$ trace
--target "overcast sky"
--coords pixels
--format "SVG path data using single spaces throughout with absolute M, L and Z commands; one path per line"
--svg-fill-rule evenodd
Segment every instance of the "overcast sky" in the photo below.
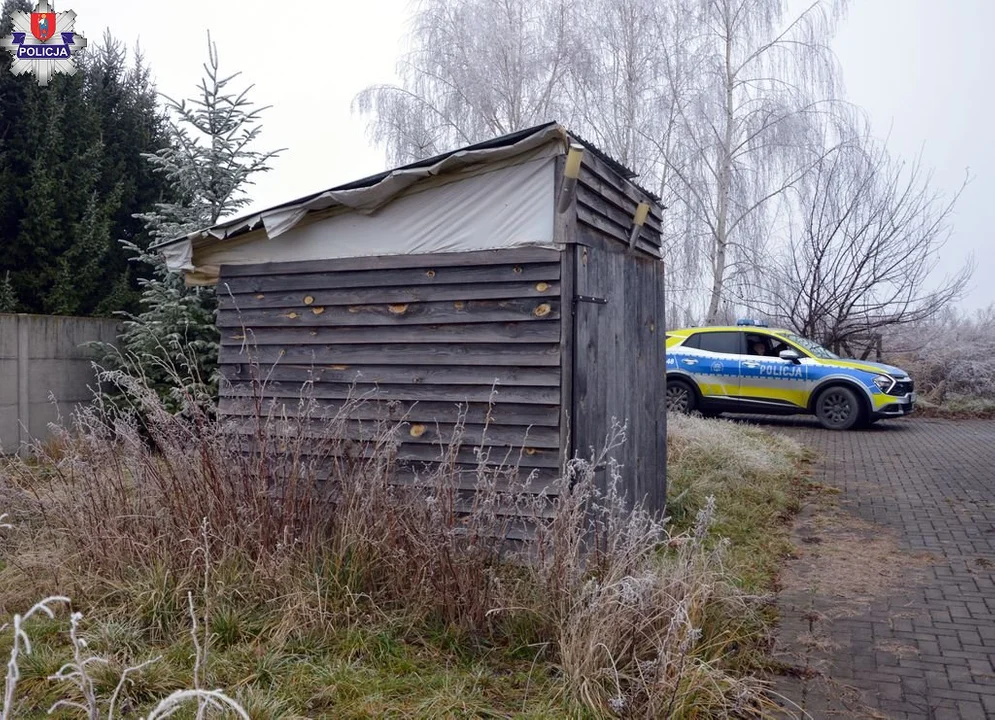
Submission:
M 256 207 L 268 206 L 386 169 L 383 154 L 368 143 L 363 122 L 349 108 L 356 93 L 369 84 L 391 81 L 403 44 L 408 0 L 322 0 L 300 5 L 296 13 L 283 12 L 281 3 L 246 0 L 223 2 L 216 0 L 57 0 L 56 10 L 76 10 L 78 30 L 95 40 L 109 27 L 115 36 L 131 44 L 139 40 L 155 73 L 160 92 L 173 96 L 188 96 L 201 76 L 208 28 L 219 47 L 222 69 L 239 70 L 256 85 L 255 100 L 273 106 L 265 116 L 264 146 L 288 148 L 252 192 Z M 921 152 L 938 188 L 951 193 L 957 190 L 969 169 L 972 180 L 957 206 L 954 234 L 942 257 L 943 269 L 954 272 L 972 251 L 978 266 L 965 307 L 981 307 L 995 302 L 995 237 L 989 228 L 988 211 L 995 202 L 995 148 L 991 127 L 995 106 L 991 85 L 991 28 L 995 26 L 995 2 L 988 0 L 855 0 L 835 43 L 850 100 L 869 111 L 876 135 L 888 136 L 891 151 L 910 158 Z

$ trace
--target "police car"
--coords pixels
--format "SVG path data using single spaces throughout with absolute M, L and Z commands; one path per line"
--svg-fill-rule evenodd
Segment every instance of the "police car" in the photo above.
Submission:
M 736 326 L 681 329 L 667 332 L 667 410 L 687 413 L 695 410 L 709 416 L 725 412 L 772 414 L 814 414 L 825 428 L 843 430 L 868 425 L 883 418 L 903 417 L 913 411 L 916 400 L 913 381 L 904 370 L 884 364 L 841 358 L 813 341 L 786 330 L 768 328 L 761 323 L 742 319 Z

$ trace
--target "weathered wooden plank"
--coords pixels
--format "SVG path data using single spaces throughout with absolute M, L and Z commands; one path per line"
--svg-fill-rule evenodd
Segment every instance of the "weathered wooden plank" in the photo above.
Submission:
M 577 451 L 585 458 L 604 447 L 612 428 L 612 420 L 624 424 L 628 411 L 626 386 L 633 381 L 623 355 L 626 345 L 624 316 L 626 303 L 620 268 L 631 257 L 624 254 L 612 253 L 599 248 L 582 246 L 581 259 L 578 271 L 578 293 L 604 298 L 605 304 L 578 303 L 576 313 L 578 326 L 575 377 L 576 394 L 574 426 L 577 438 Z M 627 445 L 612 449 L 610 457 L 625 467 L 627 461 Z M 599 473 L 598 482 L 605 482 L 605 473 Z
M 625 216 L 632 218 L 640 201 L 630 195 L 622 193 L 613 185 L 587 167 L 582 167 L 578 180 L 580 192 L 588 192 L 603 199 Z M 647 217 L 646 225 L 658 239 L 661 231 L 661 221 L 656 204 L 651 202 L 650 211 Z
M 241 276 L 223 277 L 218 284 L 217 295 L 253 293 L 258 294 L 298 291 L 313 293 L 324 289 L 331 290 L 347 288 L 398 287 L 520 282 L 552 282 L 558 280 L 559 263 L 512 264 L 477 267 L 435 267 L 389 270 L 360 270 L 345 272 L 318 272 L 312 268 L 312 272 L 281 275 L 260 275 L 246 274 Z
M 223 267 L 221 279 L 250 276 L 304 274 L 315 273 L 413 268 L 452 267 L 464 268 L 517 263 L 558 262 L 558 252 L 555 248 L 521 247 L 466 252 L 418 254 L 330 259 L 324 260 L 265 263 Z
M 443 402 L 489 402 L 494 391 L 487 385 L 453 385 L 437 386 L 381 384 L 377 385 L 318 382 L 305 388 L 299 383 L 283 382 L 268 382 L 261 390 L 262 397 L 298 399 L 302 397 L 310 397 L 323 399 L 360 400 L 429 400 Z M 504 402 L 544 405 L 558 404 L 560 387 L 507 387 L 499 388 L 495 397 Z M 251 396 L 251 392 L 239 387 L 222 387 L 220 391 L 223 397 L 242 397 Z
M 415 484 L 421 487 L 450 487 L 467 490 L 476 488 L 480 482 L 495 482 L 499 492 L 506 492 L 513 487 L 534 494 L 543 492 L 552 497 L 559 495 L 558 479 L 562 476 L 561 468 L 533 467 L 523 462 L 505 466 L 498 462 L 454 462 L 451 458 L 441 462 L 437 453 L 433 460 L 397 460 L 388 471 L 391 484 Z M 357 456 L 311 455 L 300 453 L 296 463 L 274 448 L 267 448 L 267 454 L 278 470 L 284 470 L 283 465 L 297 464 L 298 469 L 308 473 L 308 477 L 320 482 L 340 477 L 342 473 L 352 472 L 357 462 Z M 423 450 L 425 446 L 411 446 L 416 450 Z
M 505 402 L 498 401 L 491 404 L 485 402 L 397 401 L 375 401 L 355 403 L 346 400 L 316 399 L 303 410 L 299 401 L 289 398 L 262 397 L 258 403 L 252 398 L 233 396 L 220 398 L 219 411 L 227 417 L 256 417 L 257 412 L 264 422 L 268 418 L 307 416 L 316 420 L 342 418 L 361 420 L 404 420 L 414 423 L 454 423 L 461 417 L 469 424 L 559 427 L 558 406 Z
M 628 253 L 628 243 L 627 239 L 623 242 L 620 236 L 612 236 L 605 232 L 604 228 L 607 222 L 603 217 L 586 212 L 578 215 L 578 227 L 579 231 L 577 242 L 587 244 L 615 253 Z M 636 248 L 642 253 L 656 259 L 662 259 L 662 249 L 652 245 L 640 236 L 636 243 Z
M 473 491 L 479 487 L 478 471 L 476 465 L 444 465 L 440 463 L 405 463 L 402 467 L 398 468 L 392 480 L 402 485 L 426 488 L 432 488 L 439 485 L 437 473 L 443 473 L 442 487 L 450 487 L 463 491 Z M 557 481 L 561 474 L 558 469 L 542 468 L 519 468 L 517 472 L 508 472 L 509 477 L 502 477 L 506 473 L 484 471 L 486 477 L 494 477 L 497 491 L 503 493 L 513 490 L 529 494 L 544 493 L 553 498 L 560 494 Z
M 612 451 L 611 455 L 622 467 L 626 485 L 624 490 L 628 495 L 634 482 L 632 461 L 635 449 L 630 437 L 633 392 L 636 388 L 636 379 L 632 377 L 631 352 L 634 338 L 627 336 L 627 317 L 631 312 L 630 303 L 639 300 L 626 296 L 625 269 L 633 258 L 618 254 L 600 253 L 594 266 L 602 292 L 610 292 L 609 303 L 601 308 L 602 312 L 599 317 L 599 338 L 607 339 L 602 348 L 601 381 L 604 396 L 602 400 L 605 409 L 600 430 L 602 439 L 610 433 L 612 420 L 627 427 L 626 442 Z M 626 369 L 621 373 L 615 369 Z
M 577 351 L 574 372 L 574 425 L 578 450 L 586 455 L 591 447 L 600 447 L 609 431 L 612 417 L 627 424 L 626 443 L 610 453 L 621 466 L 623 489 L 630 501 L 643 500 L 651 511 L 662 511 L 665 450 L 659 418 L 662 413 L 665 339 L 659 305 L 662 281 L 662 263 L 643 256 L 612 252 L 593 245 L 581 247 L 581 262 L 578 268 L 578 293 L 607 298 L 606 305 L 577 304 Z
M 601 249 L 607 252 L 619 254 L 628 253 L 627 239 L 623 244 L 620 237 L 607 235 L 599 226 L 605 224 L 605 219 L 595 215 L 587 213 L 578 216 L 578 230 L 576 242 Z M 637 240 L 636 247 L 641 253 L 655 260 L 661 260 L 661 250 L 641 238 Z
M 628 248 L 629 229 L 621 226 L 604 215 L 582 202 L 578 202 L 578 222 L 592 229 L 605 238 L 611 238 L 618 253 Z M 644 230 L 637 239 L 636 248 L 645 253 L 655 258 L 661 257 L 661 250 L 659 246 L 648 241 Z
M 517 322 L 539 322 L 559 319 L 560 311 L 559 299 L 535 299 L 486 300 L 339 306 L 300 305 L 291 309 L 256 309 L 219 313 L 218 324 L 219 328 L 246 327 L 304 327 L 343 328 L 418 325 L 474 325 L 486 323 Z M 472 328 L 460 332 L 473 333 Z
M 524 490 L 512 474 L 500 473 L 490 481 L 497 495 L 487 498 L 488 505 L 484 516 L 495 524 L 490 527 L 501 536 L 507 536 L 508 528 L 518 526 L 518 520 L 546 521 L 555 517 L 558 487 L 555 481 L 535 479 Z M 412 494 L 411 500 L 431 497 L 440 511 L 464 517 L 473 512 L 478 503 L 476 476 L 470 472 L 456 469 L 440 484 L 423 472 L 399 466 L 387 480 L 387 484 L 393 488 L 395 497 L 407 493 Z M 324 489 L 332 500 L 336 497 L 335 479 L 342 476 L 333 470 L 317 474 L 314 479 L 316 483 L 330 482 Z
M 285 345 L 296 346 L 318 344 L 424 344 L 447 343 L 471 344 L 486 343 L 559 343 L 560 329 L 558 320 L 541 322 L 528 322 L 484 323 L 469 325 L 386 326 L 368 327 L 316 328 L 268 327 L 256 326 L 245 329 L 226 328 L 221 334 L 221 345 L 241 345 L 245 342 L 261 345 Z
M 235 295 L 219 294 L 219 305 L 222 310 L 247 310 L 267 308 L 325 307 L 343 305 L 388 304 L 468 300 L 531 298 L 559 298 L 561 284 L 555 280 L 550 281 L 441 284 L 417 286 L 382 286 L 358 288 L 342 288 L 295 292 L 251 293 L 242 293 Z
M 490 448 L 491 455 L 481 463 L 472 447 L 466 447 L 454 454 L 447 448 L 429 445 L 400 445 L 400 454 L 389 455 L 387 448 L 376 448 L 370 443 L 340 440 L 330 444 L 289 444 L 267 441 L 260 445 L 257 439 L 237 435 L 232 438 L 241 445 L 243 453 L 259 459 L 262 454 L 275 479 L 294 472 L 299 479 L 304 477 L 321 482 L 369 470 L 377 474 L 369 479 L 375 481 L 381 477 L 390 481 L 399 475 L 402 482 L 413 479 L 415 473 L 424 480 L 434 479 L 440 483 L 461 480 L 464 487 L 476 486 L 479 477 L 485 481 L 494 480 L 506 485 L 511 482 L 524 487 L 528 479 L 532 479 L 529 489 L 535 493 L 553 484 L 563 473 L 559 467 L 535 466 L 530 457 L 523 454 L 520 449 Z
M 556 387 L 560 385 L 560 369 L 555 367 L 516 367 L 462 365 L 320 365 L 315 362 L 317 354 L 313 355 L 311 364 L 289 364 L 281 357 L 279 348 L 263 345 L 253 357 L 261 366 L 255 370 L 255 378 L 270 381 L 286 381 L 304 383 L 312 380 L 350 384 L 354 382 L 369 383 L 409 384 L 432 386 L 465 384 L 503 387 L 507 386 Z M 223 375 L 231 382 L 247 381 L 254 376 L 245 366 L 224 364 L 221 368 Z M 281 363 L 273 367 L 262 367 L 265 363 Z
M 628 296 L 641 299 L 633 314 L 633 324 L 628 333 L 633 336 L 638 353 L 629 361 L 633 364 L 632 376 L 645 391 L 633 397 L 632 433 L 635 469 L 633 488 L 633 497 L 644 500 L 647 509 L 662 513 L 665 507 L 666 495 L 666 449 L 665 374 L 663 370 L 665 359 L 665 323 L 663 303 L 663 269 L 660 263 L 635 257 L 627 268 L 626 291 Z
M 276 347 L 259 344 L 255 333 L 251 333 L 243 346 L 233 341 L 221 343 L 220 360 L 222 364 L 252 363 L 258 355 L 272 350 L 281 355 L 285 363 L 317 362 L 330 365 L 345 365 L 366 364 L 407 366 L 440 364 L 447 365 L 523 367 L 559 367 L 558 344 L 517 345 L 497 343 L 434 345 L 402 343 L 341 345 L 314 343 L 294 346 L 292 338 Z M 259 371 L 265 373 L 266 367 L 260 367 Z M 248 367 L 245 374 L 251 378 Z
M 406 444 L 426 444 L 440 446 L 448 446 L 455 442 L 472 447 L 486 445 L 497 448 L 522 447 L 557 451 L 559 444 L 558 429 L 540 426 L 526 427 L 521 426 L 465 424 L 458 426 L 453 423 L 424 424 L 400 420 L 394 428 L 385 427 L 383 423 L 376 421 L 351 420 L 337 421 L 330 426 L 316 422 L 290 420 L 273 421 L 276 431 L 302 438 L 327 440 L 334 432 L 338 438 L 359 441 L 370 441 L 382 436 L 388 429 L 400 441 Z M 253 419 L 241 419 L 233 416 L 227 426 L 230 432 L 251 436 L 256 432 L 258 425 Z
M 629 259 L 622 269 L 622 281 L 627 302 L 627 310 L 624 317 L 624 334 L 628 340 L 625 359 L 632 372 L 632 380 L 626 388 L 628 434 L 628 477 L 627 500 L 631 503 L 638 503 L 650 508 L 655 507 L 656 490 L 654 469 L 650 467 L 647 459 L 655 455 L 656 440 L 648 413 L 647 397 L 654 388 L 653 379 L 646 376 L 650 357 L 650 335 L 647 309 L 654 310 L 654 296 L 646 296 L 641 265 L 646 259 L 639 255 Z M 665 372 L 665 360 L 659 367 L 660 373 Z
M 584 223 L 596 228 L 601 232 L 619 241 L 627 241 L 628 235 L 624 226 L 614 222 L 611 218 L 606 216 L 584 199 L 578 198 L 578 220 Z
M 601 197 L 592 193 L 586 188 L 581 187 L 578 191 L 578 199 L 579 211 L 587 210 L 609 221 L 612 226 L 620 229 L 627 242 L 633 223 L 633 217 L 631 213 L 625 213 L 612 204 L 607 202 Z M 640 239 L 658 249 L 661 244 L 660 232 L 651 228 L 647 223 L 641 228 Z
M 577 303 L 574 310 L 576 327 L 575 333 L 573 419 L 573 428 L 575 433 L 573 451 L 575 456 L 588 457 L 604 443 L 605 437 L 602 428 L 605 422 L 605 399 L 607 378 L 603 377 L 601 355 L 603 351 L 599 352 L 599 318 L 603 317 L 606 306 L 592 303 Z M 576 247 L 577 257 L 577 267 L 576 294 L 591 297 L 599 297 L 609 299 L 599 281 L 596 265 L 600 260 L 601 253 L 597 249 L 580 245 Z
M 446 464 L 435 462 L 404 462 L 395 467 L 388 481 L 390 485 L 430 491 L 438 491 L 444 494 L 443 502 L 447 502 L 450 492 L 454 500 L 458 499 L 461 503 L 472 499 L 472 494 L 480 485 L 481 477 L 476 466 L 471 464 Z M 536 501 L 531 496 L 545 494 L 551 504 L 559 494 L 559 471 L 554 469 L 521 467 L 517 469 L 484 469 L 483 474 L 484 481 L 492 484 L 496 491 L 501 494 L 513 492 L 527 500 Z M 312 478 L 317 482 L 326 482 L 340 476 L 335 467 L 319 468 Z
M 451 454 L 448 449 L 437 444 L 402 443 L 393 457 L 402 462 L 454 462 L 462 464 L 472 464 L 478 461 L 477 452 L 471 444 L 465 443 Z M 503 447 L 490 446 L 489 465 L 498 466 L 557 469 L 561 467 L 557 450 L 545 450 L 541 448 Z M 369 443 L 349 440 L 339 442 L 333 441 L 326 445 L 324 454 L 319 447 L 315 447 L 314 453 L 325 455 L 332 450 L 343 453 L 348 453 L 347 458 L 367 459 L 383 455 L 384 449 L 371 447 Z M 247 434 L 241 442 L 241 449 L 246 452 L 253 452 L 257 442 Z
M 540 496 L 540 490 L 523 497 L 503 499 L 499 497 L 492 507 L 488 507 L 486 517 L 493 518 L 488 524 L 491 531 L 499 537 L 507 538 L 509 528 L 515 527 L 522 520 L 529 520 L 537 522 L 547 521 L 555 517 L 555 503 L 549 498 Z M 453 496 L 442 498 L 456 517 L 464 517 L 472 513 L 475 506 L 473 490 L 468 489 L 453 491 L 445 494 Z M 423 490 L 418 488 L 398 485 L 418 492 Z
M 655 364 L 651 362 L 646 374 L 655 379 L 655 388 L 648 400 L 650 406 L 649 410 L 656 422 L 654 431 L 657 442 L 655 453 L 650 465 L 654 469 L 658 492 L 656 498 L 656 505 L 653 509 L 662 515 L 666 512 L 668 490 L 667 461 L 668 450 L 667 442 L 666 383 L 666 374 L 658 371 L 659 363 L 665 363 L 666 349 L 666 296 L 665 291 L 666 275 L 663 263 L 654 264 L 645 268 L 648 280 L 655 292 L 654 315 L 656 330 L 653 343 Z
M 590 153 L 585 153 L 582 161 L 581 174 L 590 173 L 610 185 L 618 192 L 633 199 L 637 202 L 646 202 L 650 204 L 651 213 L 659 218 L 659 206 L 657 202 L 645 194 L 628 180 L 622 177 L 596 156 Z

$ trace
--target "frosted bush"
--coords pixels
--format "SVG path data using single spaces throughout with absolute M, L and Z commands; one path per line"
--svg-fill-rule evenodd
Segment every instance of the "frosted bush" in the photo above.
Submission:
M 886 359 L 900 365 L 912 374 L 922 394 L 937 402 L 943 402 L 948 395 L 958 395 L 981 399 L 995 400 L 995 305 L 971 315 L 950 311 L 928 324 L 897 329 L 883 341 Z

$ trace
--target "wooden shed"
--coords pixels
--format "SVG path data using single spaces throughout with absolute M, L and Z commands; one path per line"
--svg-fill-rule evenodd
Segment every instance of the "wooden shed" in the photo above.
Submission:
M 627 425 L 627 442 L 615 452 L 629 497 L 661 512 L 666 499 L 666 452 L 664 270 L 660 246 L 661 211 L 655 197 L 637 185 L 631 172 L 561 126 L 549 123 L 379 174 L 175 240 L 160 246 L 170 266 L 185 273 L 190 284 L 217 284 L 222 345 L 220 360 L 226 382 L 220 411 L 233 412 L 233 401 L 254 379 L 246 364 L 258 361 L 269 380 L 261 392 L 293 406 L 303 383 L 313 379 L 313 396 L 333 406 L 357 390 L 408 409 L 412 432 L 402 434 L 399 458 L 415 471 L 440 458 L 440 445 L 447 443 L 460 405 L 466 408 L 465 448 L 458 459 L 470 470 L 487 419 L 486 445 L 521 456 L 522 472 L 536 470 L 541 484 L 556 477 L 566 457 L 585 456 L 602 445 L 614 419 Z

